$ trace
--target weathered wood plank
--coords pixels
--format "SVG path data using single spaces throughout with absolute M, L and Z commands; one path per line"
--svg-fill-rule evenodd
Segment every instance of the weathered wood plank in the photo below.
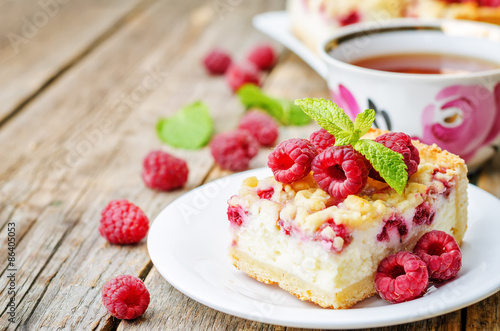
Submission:
M 500 330 L 500 292 L 472 306 L 467 308 L 466 315 L 467 316 L 466 325 L 467 330 Z M 486 164 L 479 177 L 477 186 L 500 198 L 500 153 L 497 153 L 493 159 Z
M 199 64 L 200 56 L 222 38 L 240 56 L 262 36 L 255 31 L 249 31 L 250 17 L 259 11 L 276 9 L 282 2 L 253 4 L 246 3 L 235 9 L 240 14 L 224 16 L 222 22 L 218 15 L 208 14 L 208 19 L 199 21 L 211 9 L 210 4 L 200 5 L 174 1 L 158 3 L 139 16 L 81 62 L 0 130 L 0 140 L 5 147 L 0 153 L 2 159 L 7 161 L 0 166 L 0 185 L 3 197 L 8 197 L 6 205 L 15 209 L 11 216 L 23 238 L 18 243 L 19 282 L 18 297 L 22 300 L 18 310 L 18 319 L 29 329 L 77 328 L 112 329 L 114 324 L 100 302 L 99 290 L 106 280 L 118 274 L 146 275 L 150 265 L 144 242 L 136 246 L 119 247 L 109 245 L 96 233 L 100 211 L 110 199 L 127 198 L 137 203 L 152 217 L 160 208 L 185 191 L 164 194 L 145 189 L 139 176 L 142 158 L 148 150 L 161 147 L 154 133 L 154 125 L 160 116 L 165 116 L 191 101 L 203 98 L 212 108 L 218 131 L 234 127 L 243 110 L 226 87 L 223 79 L 208 77 Z M 208 149 L 194 152 L 174 151 L 178 155 L 186 158 L 192 171 L 186 191 L 199 185 L 212 165 Z M 51 130 L 39 130 L 39 124 L 32 120 L 34 114 L 47 119 L 43 126 Z M 159 82 L 152 84 L 155 75 L 148 72 L 150 68 L 157 70 Z M 6 326 L 6 315 L 1 315 L 0 327 Z M 31 192 L 31 182 L 36 179 L 36 192 Z M 0 293 L 0 301 L 6 300 L 6 293 Z M 234 29 L 228 30 L 225 24 L 234 25 Z M 248 24 L 239 24 L 243 17 Z M 3 276 L 0 286 L 6 286 Z M 32 218 L 24 217 L 28 211 Z
M 150 0 L 110 0 L 105 2 L 97 0 L 41 0 L 37 1 L 25 0 L 18 1 L 4 1 L 0 6 L 0 87 L 0 124 L 42 88 L 47 82 L 56 77 L 77 59 L 98 44 L 121 25 Z

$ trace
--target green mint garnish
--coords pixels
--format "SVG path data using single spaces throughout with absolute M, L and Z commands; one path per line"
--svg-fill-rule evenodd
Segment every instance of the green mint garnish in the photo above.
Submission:
M 366 157 L 371 163 L 373 167 L 389 185 L 399 193 L 397 194 L 402 194 L 407 182 L 408 176 L 406 171 L 407 167 L 404 162 L 401 154 L 395 152 L 381 144 L 369 139 L 359 139 L 368 132 L 375 119 L 375 113 L 373 109 L 368 109 L 358 115 L 353 123 L 343 110 L 331 101 L 322 99 L 302 99 L 295 101 L 303 110 L 307 114 L 317 122 L 321 126 L 335 137 L 335 146 L 341 146 L 350 144 L 354 149 Z
M 299 126 L 307 124 L 311 122 L 310 117 L 305 114 L 302 109 L 291 101 L 272 97 L 263 93 L 261 89 L 255 85 L 251 84 L 246 84 L 240 88 L 237 92 L 240 100 L 247 109 L 252 108 L 259 108 L 265 111 L 274 118 L 281 124 L 286 126 L 293 125 Z
M 205 146 L 209 142 L 213 132 L 213 121 L 210 115 L 208 106 L 201 102 L 196 102 L 187 105 L 170 118 L 164 118 L 159 120 L 156 127 L 157 134 L 162 141 L 174 147 L 188 149 L 198 149 Z

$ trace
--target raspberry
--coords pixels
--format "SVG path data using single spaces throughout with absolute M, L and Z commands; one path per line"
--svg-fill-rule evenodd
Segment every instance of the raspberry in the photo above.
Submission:
M 100 221 L 99 230 L 100 234 L 112 244 L 132 244 L 137 243 L 145 237 L 149 228 L 149 223 L 148 219 L 140 208 L 126 200 L 115 200 L 110 202 L 102 212 Z
M 227 82 L 234 93 L 239 89 L 239 88 L 245 84 L 254 84 L 260 87 L 260 73 L 258 67 L 251 63 L 247 63 L 238 65 L 234 64 L 230 65 L 225 74 Z
M 368 177 L 368 170 L 366 164 L 366 160 L 363 155 L 356 151 L 349 145 L 345 146 L 333 146 L 326 149 L 313 160 L 312 166 L 313 176 L 318 185 L 325 191 L 333 197 L 339 200 L 344 200 L 349 195 L 359 193 L 365 185 Z
M 356 23 L 361 21 L 361 17 L 358 11 L 352 11 L 351 13 L 339 19 L 339 24 L 340 26 L 344 26 Z
M 273 172 L 275 179 L 279 182 L 286 184 L 294 182 L 306 176 L 311 170 L 311 166 L 312 160 L 317 156 L 317 151 L 313 144 L 306 139 L 294 138 L 281 142 L 268 157 L 268 165 Z
M 270 200 L 274 194 L 274 188 L 272 187 L 269 188 L 264 190 L 259 190 L 257 191 L 257 195 L 258 195 L 260 199 L 265 199 Z
M 121 275 L 109 280 L 104 286 L 101 293 L 102 301 L 107 310 L 114 316 L 119 319 L 126 319 L 128 320 L 137 318 L 145 312 L 150 302 L 150 295 L 145 285 L 139 278 L 129 275 Z
M 377 236 L 377 241 L 389 241 L 393 238 L 398 238 L 398 242 L 402 238 L 407 235 L 408 231 L 407 225 L 401 217 L 393 217 L 385 222 L 381 232 Z
M 322 153 L 325 149 L 335 144 L 335 137 L 327 131 L 325 129 L 321 128 L 320 130 L 313 132 L 310 136 L 309 140 L 314 144 L 317 149 L 318 153 Z
M 490 7 L 497 8 L 495 7 L 500 7 L 500 0 L 479 0 L 479 5 L 481 6 Z
M 273 146 L 278 136 L 278 126 L 275 120 L 270 116 L 260 111 L 250 111 L 245 114 L 241 120 L 238 128 L 241 130 L 245 130 L 249 131 L 252 136 L 258 141 L 260 145 L 265 146 Z
M 215 49 L 208 53 L 205 57 L 203 61 L 205 67 L 209 73 L 215 75 L 219 75 L 224 74 L 230 65 L 232 61 L 229 55 L 225 51 L 217 49 Z
M 263 44 L 264 45 L 259 45 L 252 49 L 247 58 L 249 62 L 255 64 L 259 69 L 263 70 L 267 70 L 273 67 L 276 61 L 277 57 L 275 52 L 273 48 L 269 45 Z
M 322 244 L 328 251 L 333 252 L 340 252 L 351 243 L 352 237 L 346 228 L 344 224 L 336 224 L 332 218 L 323 223 L 316 233 L 315 240 L 320 240 Z M 334 234 L 325 236 L 325 234 L 323 231 L 328 227 L 330 227 Z M 342 238 L 341 245 L 335 243 L 335 238 L 339 237 Z
M 428 273 L 425 263 L 417 256 L 408 252 L 400 252 L 389 256 L 382 260 L 379 265 L 375 277 L 375 286 L 377 291 L 382 298 L 393 303 L 399 303 L 415 299 L 423 295 L 428 285 Z
M 228 219 L 230 223 L 237 226 L 241 226 L 244 222 L 244 221 L 248 214 L 246 211 L 244 211 L 242 207 L 238 205 L 239 206 L 233 206 L 229 205 L 227 213 Z
M 426 202 L 421 203 L 416 209 L 415 215 L 414 215 L 413 219 L 413 223 L 416 225 L 420 225 L 425 224 L 429 225 L 433 222 L 435 214 L 435 211 L 431 209 L 430 205 Z
M 242 130 L 240 131 L 235 131 L 219 134 L 214 137 L 210 145 L 212 155 L 219 166 L 225 169 L 233 171 L 242 171 L 248 169 L 250 161 L 258 154 L 259 144 L 248 131 Z
M 419 152 L 413 144 L 412 145 L 411 137 L 404 133 L 398 132 L 390 132 L 380 136 L 375 139 L 375 141 L 381 143 L 386 147 L 390 149 L 403 155 L 405 163 L 407 167 L 408 178 L 412 175 L 418 170 L 418 166 L 420 162 Z M 374 168 L 371 168 L 369 175 L 373 179 L 385 182 L 385 181 Z
M 167 153 L 162 151 L 151 151 L 145 158 L 143 162 L 143 168 L 142 177 L 145 184 L 150 188 L 163 191 L 168 191 L 183 187 L 187 181 L 189 171 L 186 162 Z
M 434 230 L 423 235 L 417 243 L 414 249 L 414 253 L 420 257 L 427 265 L 429 277 L 434 280 L 447 280 L 456 277 L 461 267 L 462 261 L 462 255 L 459 247 L 454 238 L 450 235 L 442 231 Z

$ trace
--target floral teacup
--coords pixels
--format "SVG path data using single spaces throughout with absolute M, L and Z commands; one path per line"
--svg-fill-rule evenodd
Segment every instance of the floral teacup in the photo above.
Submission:
M 442 148 L 459 155 L 465 159 L 470 168 L 475 168 L 492 156 L 500 143 L 500 27 L 482 23 L 463 21 L 420 21 L 409 19 L 391 21 L 382 25 L 373 22 L 354 25 L 343 29 L 325 43 L 321 50 L 321 56 L 329 67 L 328 82 L 333 100 L 352 117 L 367 108 L 375 109 L 377 116 L 375 123 L 379 128 L 397 131 L 402 131 L 427 144 L 435 143 Z M 498 64 L 499 68 L 471 73 L 443 74 L 415 74 L 397 73 L 363 68 L 349 63 L 373 56 L 402 54 L 406 53 L 441 53 L 481 59 Z

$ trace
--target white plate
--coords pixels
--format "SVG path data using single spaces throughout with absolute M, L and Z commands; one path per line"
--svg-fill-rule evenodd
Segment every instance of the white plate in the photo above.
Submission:
M 362 302 L 347 310 L 323 309 L 313 304 L 301 301 L 276 286 L 262 284 L 234 268 L 227 254 L 230 243 L 227 216 L 227 200 L 238 191 L 244 178 L 256 175 L 259 179 L 271 175 L 269 168 L 263 168 L 237 174 L 214 181 L 189 192 L 166 207 L 156 218 L 149 232 L 148 248 L 151 259 L 162 276 L 177 289 L 200 303 L 223 312 L 240 317 L 267 323 L 293 327 L 322 328 L 333 328 L 337 329 L 375 327 L 406 323 L 429 318 L 457 310 L 477 302 L 500 290 L 500 241 L 498 235 L 500 228 L 498 213 L 500 209 L 500 200 L 473 185 L 469 185 L 469 225 L 462 248 L 463 256 L 463 266 L 457 278 L 430 290 L 424 297 L 406 303 L 390 304 L 375 296 Z
M 288 14 L 284 11 L 277 11 L 275 12 L 268 12 L 257 15 L 253 18 L 253 23 L 254 27 L 276 40 L 288 48 L 300 57 L 322 77 L 326 79 L 328 70 L 326 65 L 315 52 L 311 50 L 304 44 L 291 32 Z

